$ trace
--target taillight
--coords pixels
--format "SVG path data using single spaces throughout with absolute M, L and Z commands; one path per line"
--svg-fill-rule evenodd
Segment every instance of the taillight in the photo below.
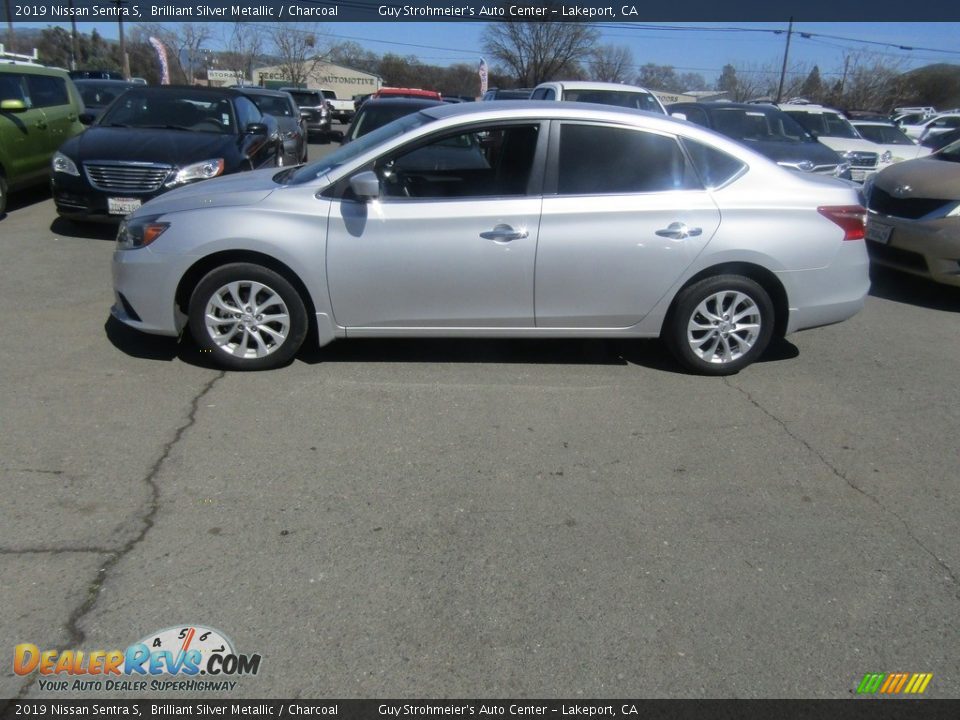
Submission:
M 824 206 L 816 208 L 819 213 L 833 222 L 844 230 L 844 240 L 859 240 L 865 238 L 866 209 L 858 205 L 850 205 L 848 206 Z

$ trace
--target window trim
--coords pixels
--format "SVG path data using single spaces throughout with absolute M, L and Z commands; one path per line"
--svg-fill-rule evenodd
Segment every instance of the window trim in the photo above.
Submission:
M 548 150 L 548 136 L 550 122 L 540 118 L 523 118 L 500 121 L 478 121 L 434 132 L 402 145 L 378 156 L 339 180 L 321 193 L 322 197 L 333 200 L 357 202 L 350 190 L 350 178 L 364 171 L 376 171 L 376 167 L 386 158 L 410 152 L 446 138 L 493 127 L 500 128 L 512 126 L 539 126 L 537 145 L 533 156 L 531 172 L 525 193 L 520 195 L 473 195 L 458 197 L 432 197 L 428 198 L 410 197 L 380 196 L 379 203 L 427 203 L 474 201 L 498 201 L 525 198 L 536 198 L 544 195 L 545 164 L 544 157 Z
M 627 195 L 642 195 L 647 196 L 661 194 L 684 192 L 705 192 L 707 189 L 686 148 L 683 144 L 681 135 L 661 130 L 636 126 L 628 123 L 565 118 L 552 120 L 549 136 L 550 143 L 543 190 L 544 196 L 555 197 L 621 197 Z M 563 124 L 586 125 L 622 129 L 655 135 L 673 140 L 700 186 L 696 188 L 683 188 L 646 191 L 581 193 L 575 194 L 559 194 L 559 161 L 561 132 Z

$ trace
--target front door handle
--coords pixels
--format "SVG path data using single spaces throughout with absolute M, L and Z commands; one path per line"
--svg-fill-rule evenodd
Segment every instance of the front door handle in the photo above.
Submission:
M 479 233 L 481 238 L 499 241 L 511 241 L 516 239 L 520 239 L 528 237 L 528 231 L 524 230 L 514 230 L 510 225 L 504 224 L 498 224 L 492 230 Z
M 695 237 L 702 234 L 702 228 L 690 228 L 681 222 L 673 222 L 666 228 L 655 231 L 658 236 L 676 239 L 684 239 L 688 237 Z

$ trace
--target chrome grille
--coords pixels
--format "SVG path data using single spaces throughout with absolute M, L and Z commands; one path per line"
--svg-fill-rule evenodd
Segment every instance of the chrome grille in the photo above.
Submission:
M 149 193 L 158 190 L 171 172 L 172 167 L 168 165 L 149 163 L 135 163 L 96 161 L 83 163 L 90 185 L 100 190 L 113 193 Z
M 846 158 L 850 161 L 851 167 L 860 168 L 876 168 L 878 160 L 878 153 L 855 151 L 845 153 Z
M 907 219 L 921 219 L 929 215 L 937 213 L 944 214 L 955 201 L 947 199 L 923 198 L 908 197 L 904 198 L 897 197 L 874 185 L 868 203 L 869 209 L 879 214 Z

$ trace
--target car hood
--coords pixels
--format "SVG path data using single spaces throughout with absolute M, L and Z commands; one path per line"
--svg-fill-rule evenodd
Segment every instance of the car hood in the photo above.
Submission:
M 189 184 L 159 196 L 144 205 L 133 214 L 137 216 L 153 215 L 205 208 L 242 206 L 256 204 L 264 199 L 280 186 L 271 179 L 279 172 L 275 167 L 260 170 L 239 173 Z
M 909 186 L 909 193 L 911 197 L 949 199 L 960 199 L 960 163 L 927 157 L 895 164 L 875 176 L 874 185 L 889 193 L 893 193 L 894 189 L 901 186 Z
M 180 166 L 217 157 L 223 157 L 225 151 L 236 145 L 237 136 L 221 134 L 159 129 L 133 128 L 121 128 L 94 126 L 65 143 L 61 151 L 82 162 L 101 160 L 149 162 Z
M 800 162 L 807 160 L 817 165 L 838 164 L 842 161 L 835 151 L 818 142 L 763 141 L 741 140 L 742 144 L 777 162 Z

